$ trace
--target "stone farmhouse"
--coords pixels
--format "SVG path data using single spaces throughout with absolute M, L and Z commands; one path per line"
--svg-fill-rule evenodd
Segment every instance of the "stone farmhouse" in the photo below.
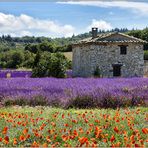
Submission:
M 144 57 L 143 44 L 147 42 L 145 41 L 122 33 L 116 32 L 110 33 L 98 34 L 98 29 L 96 28 L 92 28 L 92 37 L 82 40 L 74 44 L 73 45 L 73 64 L 72 62 L 73 70 L 73 76 L 76 77 L 93 77 L 97 70 L 99 70 L 99 75 L 102 77 L 131 77 L 138 76 L 142 77 L 144 73 Z

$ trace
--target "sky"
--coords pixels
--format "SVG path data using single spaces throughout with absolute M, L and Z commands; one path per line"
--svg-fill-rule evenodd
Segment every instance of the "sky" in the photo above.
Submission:
M 92 27 L 97 27 L 102 30 L 109 30 L 117 27 L 120 28 L 126 28 L 131 29 L 133 28 L 138 29 L 142 29 L 148 26 L 148 0 L 133 0 L 129 1 L 129 0 L 124 1 L 120 0 L 104 0 L 92 1 L 86 0 L 88 1 L 82 0 L 73 1 L 63 0 L 41 0 L 43 1 L 37 0 L 30 0 L 32 1 L 26 0 L 23 1 L 19 0 L 0 0 L 0 35 L 5 34 L 5 35 L 9 34 L 12 36 L 35 36 L 58 37 L 69 37 L 73 35 L 73 34 L 78 35 L 76 34 L 84 33 L 90 31 Z

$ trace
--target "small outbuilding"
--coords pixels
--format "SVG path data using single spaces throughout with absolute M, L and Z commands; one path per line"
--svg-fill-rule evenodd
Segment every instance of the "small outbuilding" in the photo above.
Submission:
M 147 42 L 146 41 L 121 33 L 117 32 L 109 33 L 98 34 L 98 29 L 96 28 L 92 28 L 92 37 L 82 40 L 74 44 L 73 45 L 73 58 L 72 62 L 73 70 L 73 76 L 76 77 L 90 77 L 96 75 L 94 74 L 98 74 L 102 77 L 126 77 L 143 76 L 144 72 L 144 57 L 143 44 Z

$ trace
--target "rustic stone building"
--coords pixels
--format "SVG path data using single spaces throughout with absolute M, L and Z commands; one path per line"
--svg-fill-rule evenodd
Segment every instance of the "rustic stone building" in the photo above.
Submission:
M 84 77 L 89 77 L 94 76 L 95 73 L 98 69 L 100 74 L 103 77 L 112 77 L 117 76 L 126 77 L 143 76 L 144 71 L 143 66 L 144 68 L 144 58 L 143 45 L 145 42 L 143 40 L 117 32 L 111 33 L 97 34 L 98 31 L 97 28 L 92 28 L 92 37 L 82 40 L 80 42 L 73 44 L 73 76 Z

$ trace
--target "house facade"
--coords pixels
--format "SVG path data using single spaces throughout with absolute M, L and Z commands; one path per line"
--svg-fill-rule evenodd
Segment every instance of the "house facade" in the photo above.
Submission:
M 115 76 L 126 77 L 143 76 L 144 72 L 144 57 L 143 44 L 146 42 L 142 40 L 131 36 L 126 35 L 122 33 L 115 32 L 113 33 L 97 34 L 97 28 L 92 28 L 92 37 L 82 40 L 80 42 L 73 44 L 73 61 L 72 65 L 73 69 L 73 76 L 76 77 L 89 77 L 94 76 L 96 71 L 99 70 L 99 75 L 102 77 L 117 77 Z

